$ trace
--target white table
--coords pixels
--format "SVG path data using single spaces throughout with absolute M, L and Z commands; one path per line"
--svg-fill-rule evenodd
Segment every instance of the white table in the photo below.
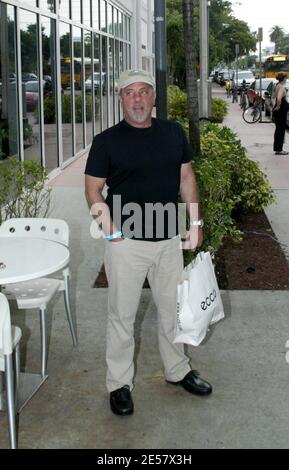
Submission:
M 1 284 L 8 284 L 35 279 L 49 275 L 62 269 L 68 265 L 70 257 L 68 248 L 62 244 L 52 241 L 43 239 L 18 237 L 8 238 L 0 238 L 0 291 L 1 289 Z M 21 410 L 44 382 L 48 376 L 43 377 L 39 374 L 25 372 L 20 374 L 19 412 Z

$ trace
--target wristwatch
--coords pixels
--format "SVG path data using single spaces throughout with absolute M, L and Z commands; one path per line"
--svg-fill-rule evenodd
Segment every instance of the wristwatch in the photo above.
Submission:
M 197 219 L 199 220 L 194 219 L 196 220 L 191 220 L 190 223 L 190 227 L 198 226 L 202 228 L 204 226 L 204 222 L 203 219 Z

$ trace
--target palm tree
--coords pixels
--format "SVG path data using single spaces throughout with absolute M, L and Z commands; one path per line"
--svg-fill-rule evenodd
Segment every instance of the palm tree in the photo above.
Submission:
M 183 11 L 184 33 L 185 56 L 186 60 L 186 88 L 188 96 L 189 110 L 189 136 L 195 158 L 196 157 L 200 156 L 200 137 L 199 122 L 198 99 L 197 77 L 196 66 L 196 50 L 193 18 L 194 4 L 194 0 L 182 0 Z
M 278 52 L 278 47 L 280 43 L 284 37 L 285 33 L 283 28 L 277 25 L 275 25 L 271 30 L 270 35 L 270 39 L 275 45 L 275 54 L 279 53 Z

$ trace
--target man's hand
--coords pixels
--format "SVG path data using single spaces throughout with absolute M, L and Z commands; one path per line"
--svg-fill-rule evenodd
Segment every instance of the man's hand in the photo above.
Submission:
M 203 230 L 201 227 L 197 226 L 192 226 L 188 232 L 187 230 L 186 239 L 182 244 L 183 248 L 184 249 L 194 251 L 196 250 L 196 248 L 201 246 L 203 242 Z

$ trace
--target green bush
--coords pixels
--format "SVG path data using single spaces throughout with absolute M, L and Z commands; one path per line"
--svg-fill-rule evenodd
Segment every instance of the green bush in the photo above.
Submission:
M 51 188 L 47 188 L 46 183 L 48 178 L 46 170 L 37 162 L 33 160 L 28 160 L 23 162 L 13 158 L 8 158 L 0 163 L 0 224 L 5 220 L 15 217 L 46 217 L 50 207 L 50 198 Z
M 188 128 L 188 99 L 187 94 L 182 91 L 178 86 L 172 85 L 168 87 L 168 118 L 181 123 L 186 128 Z M 211 121 L 221 123 L 224 119 L 228 112 L 228 106 L 227 102 L 222 99 L 216 98 L 212 98 L 212 116 L 210 116 Z
M 236 242 L 241 241 L 242 233 L 237 229 L 235 219 L 236 213 L 250 211 L 256 212 L 262 210 L 266 206 L 274 202 L 274 196 L 266 175 L 261 170 L 259 164 L 249 159 L 246 154 L 246 150 L 241 144 L 236 135 L 228 127 L 221 127 L 216 124 L 210 124 L 203 127 L 201 131 L 201 145 L 203 157 L 192 162 L 192 166 L 196 175 L 199 187 L 203 216 L 205 224 L 204 231 L 204 242 L 201 249 L 208 250 L 213 253 L 217 251 L 223 243 L 224 237 L 228 237 Z M 189 263 L 195 254 L 188 251 L 184 251 L 185 264 Z
M 44 102 L 44 120 L 45 124 L 52 124 L 56 122 L 55 101 L 55 97 L 47 97 Z M 63 123 L 72 123 L 71 94 L 62 94 L 62 117 Z M 75 118 L 77 124 L 83 122 L 82 109 L 82 95 L 75 95 Z M 92 100 L 92 96 L 86 93 L 86 119 L 91 121 L 92 117 L 91 106 Z M 99 108 L 99 99 L 95 96 L 95 111 L 97 115 Z
M 228 113 L 228 106 L 227 102 L 222 99 L 218 98 L 212 98 L 212 116 L 210 116 L 210 118 L 213 122 L 222 123 L 225 117 Z
M 168 86 L 168 114 L 169 119 L 176 121 L 181 122 L 188 119 L 188 98 L 186 94 L 182 91 L 181 91 L 179 87 L 174 85 Z
M 246 150 L 231 129 L 214 124 L 205 123 L 200 126 L 202 158 L 193 161 L 192 165 L 198 181 L 205 225 L 204 230 L 204 242 L 201 248 L 215 253 L 222 244 L 224 237 L 229 237 L 235 241 L 241 240 L 242 234 L 237 228 L 234 217 L 238 212 L 253 211 L 259 211 L 274 201 L 273 193 L 266 176 L 262 171 L 259 164 L 247 158 Z M 168 102 L 169 118 L 180 122 L 188 135 L 188 104 L 187 95 L 176 86 L 169 86 L 168 91 Z M 214 121 L 222 122 L 228 111 L 228 104 L 223 99 L 213 98 L 212 103 L 212 112 Z M 195 255 L 191 252 L 184 250 L 185 263 L 189 262 Z
M 207 158 L 220 159 L 224 159 L 230 170 L 231 178 L 231 193 L 237 196 L 236 210 L 240 212 L 245 212 L 249 210 L 255 212 L 261 211 L 265 207 L 274 202 L 274 196 L 266 175 L 261 169 L 259 163 L 255 162 L 248 158 L 246 150 L 231 129 L 227 127 L 221 127 L 216 124 L 210 124 L 203 128 L 201 136 L 202 155 Z

